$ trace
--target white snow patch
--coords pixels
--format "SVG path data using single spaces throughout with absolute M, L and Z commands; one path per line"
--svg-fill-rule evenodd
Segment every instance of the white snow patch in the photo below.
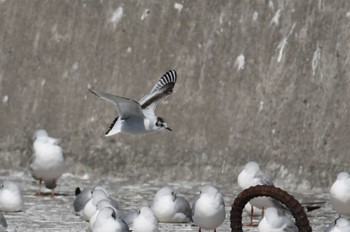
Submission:
M 315 51 L 313 55 L 312 64 L 311 63 L 312 67 L 312 69 L 313 77 L 315 75 L 317 66 L 318 66 L 319 60 L 320 60 L 321 52 L 320 48 L 318 43 L 317 42 L 317 46 Z
M 236 60 L 235 65 L 236 66 L 238 71 L 243 70 L 245 66 L 245 58 L 243 54 L 242 54 L 238 56 Z
M 281 15 L 281 9 L 278 9 L 271 21 L 270 23 L 270 27 L 272 25 L 278 26 L 279 24 L 279 19 Z
M 76 62 L 72 65 L 71 72 L 73 76 L 73 79 L 77 79 L 79 78 L 79 74 L 77 70 L 78 70 L 79 64 L 80 63 Z
M 43 79 L 41 82 L 41 87 L 43 87 L 46 83 L 46 79 Z
M 256 11 L 255 10 L 252 17 L 253 21 L 257 22 L 256 21 L 258 20 L 258 12 Z
M 3 96 L 2 102 L 4 102 L 2 103 L 6 105 L 7 104 L 9 99 L 8 95 L 4 95 L 6 96 Z
M 284 49 L 287 44 L 288 40 L 288 39 L 292 33 L 295 27 L 295 22 L 292 26 L 292 27 L 288 35 L 286 36 L 288 37 L 283 38 L 279 45 L 278 44 L 279 54 L 277 60 L 278 64 L 281 61 L 283 54 Z
M 150 12 L 150 10 L 149 9 L 145 9 L 141 17 L 141 21 L 142 21 L 149 16 Z
M 174 3 L 174 7 L 178 12 L 182 12 L 181 11 L 183 8 L 183 4 L 179 3 Z
M 221 14 L 219 18 L 219 21 L 220 25 L 223 24 L 224 20 L 223 21 L 224 17 L 224 14 Z
M 350 17 L 350 11 L 346 13 L 346 17 Z
M 273 11 L 274 9 L 274 4 L 272 0 L 269 0 L 269 1 L 268 5 L 271 10 Z
M 277 60 L 278 63 L 281 61 L 283 53 L 283 51 L 287 43 L 288 37 L 284 37 L 286 38 L 283 38 L 281 42 L 280 42 L 278 46 L 279 52 L 279 54 Z
M 127 48 L 127 53 L 131 53 L 132 52 L 132 48 L 130 47 Z
M 113 13 L 112 17 L 111 17 L 110 21 L 113 25 L 115 28 L 117 25 L 120 21 L 123 15 L 123 9 L 122 7 L 118 7 Z
M 274 130 L 273 128 L 271 132 L 273 133 L 271 134 L 273 134 L 277 133 L 276 132 L 275 128 Z
M 260 101 L 259 106 L 258 113 L 259 113 L 263 110 L 264 106 L 264 101 Z
M 62 76 L 64 80 L 65 79 L 68 78 L 68 72 L 69 71 L 65 70 Z

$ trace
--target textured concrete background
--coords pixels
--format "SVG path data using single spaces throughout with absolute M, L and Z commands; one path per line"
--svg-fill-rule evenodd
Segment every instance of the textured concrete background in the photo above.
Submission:
M 339 170 L 350 170 L 350 105 L 349 77 L 350 39 L 350 1 L 285 1 L 281 0 L 235 1 L 63 1 L 41 1 L 0 0 L 0 168 L 24 169 L 31 155 L 31 137 L 36 129 L 45 128 L 51 136 L 61 138 L 67 161 L 67 170 L 73 173 L 83 173 L 93 171 L 141 180 L 203 180 L 219 183 L 235 182 L 242 165 L 251 160 L 257 160 L 266 172 L 270 174 L 278 185 L 290 189 L 321 187 L 328 188 Z M 174 132 L 165 131 L 146 136 L 118 135 L 107 139 L 103 135 L 116 114 L 112 106 L 88 93 L 88 86 L 138 100 L 150 90 L 162 74 L 169 69 L 177 69 L 178 81 L 173 94 L 157 111 L 158 115 L 163 116 Z

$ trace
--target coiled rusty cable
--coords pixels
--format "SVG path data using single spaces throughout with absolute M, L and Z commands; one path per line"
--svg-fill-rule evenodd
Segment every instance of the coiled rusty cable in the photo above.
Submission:
M 242 227 L 242 212 L 245 206 L 251 199 L 262 196 L 267 196 L 275 199 L 284 204 L 291 212 L 296 221 L 295 223 L 299 230 L 299 232 L 313 232 L 306 214 L 303 208 L 299 202 L 292 196 L 285 191 L 279 188 L 272 186 L 261 185 L 257 185 L 244 190 L 237 196 L 232 205 L 230 220 L 231 224 L 231 232 L 243 232 Z

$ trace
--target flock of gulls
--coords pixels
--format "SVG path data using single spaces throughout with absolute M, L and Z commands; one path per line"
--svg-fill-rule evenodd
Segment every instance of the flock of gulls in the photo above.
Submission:
M 196 199 L 189 201 L 184 197 L 178 195 L 174 189 L 168 186 L 161 187 L 155 194 L 153 201 L 150 205 L 146 204 L 142 205 L 138 212 L 126 212 L 118 206 L 117 200 L 113 199 L 103 186 L 87 186 L 82 189 L 78 187 L 75 192 L 76 197 L 72 203 L 72 211 L 83 220 L 89 222 L 89 229 L 93 232 L 159 232 L 159 223 L 191 223 L 198 226 L 200 232 L 202 229 L 215 231 L 226 219 L 224 198 L 218 189 L 210 185 L 200 186 L 200 192 Z M 104 135 L 110 136 L 121 132 L 135 134 L 145 133 L 164 129 L 171 130 L 163 118 L 156 116 L 154 112 L 158 104 L 171 94 L 177 79 L 175 70 L 170 70 L 161 77 L 149 94 L 144 97 L 138 102 L 125 98 L 90 89 L 92 93 L 114 104 L 118 112 L 118 116 Z M 51 189 L 51 197 L 55 197 L 55 189 L 57 185 L 57 181 L 64 172 L 65 168 L 63 152 L 60 146 L 60 140 L 48 136 L 46 130 L 39 130 L 34 133 L 33 154 L 29 164 L 29 169 L 33 178 L 39 181 L 39 189 L 36 196 L 44 195 L 41 190 L 43 183 L 47 189 Z M 250 223 L 246 226 L 257 226 L 259 232 L 293 232 L 298 231 L 290 211 L 285 205 L 270 197 L 256 197 L 246 204 L 245 211 L 250 217 Z M 325 232 L 350 232 L 350 175 L 346 172 L 340 172 L 330 190 L 330 197 L 332 206 L 339 215 L 326 229 Z M 23 199 L 21 191 L 15 182 L 5 180 L 0 183 L 0 231 L 5 231 L 8 225 L 4 216 L 1 212 L 17 212 L 23 210 Z M 238 176 L 237 181 L 242 190 L 259 185 L 274 186 L 272 181 L 260 168 L 256 162 L 251 161 L 246 164 L 244 168 Z M 261 215 L 261 219 L 258 225 L 253 225 L 253 215 Z M 319 207 L 304 207 L 305 212 L 319 208 Z

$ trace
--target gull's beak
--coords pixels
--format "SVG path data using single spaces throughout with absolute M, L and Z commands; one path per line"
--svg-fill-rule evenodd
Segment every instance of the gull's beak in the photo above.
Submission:
M 171 128 L 167 127 L 164 129 L 170 130 L 168 131 L 173 131 Z

